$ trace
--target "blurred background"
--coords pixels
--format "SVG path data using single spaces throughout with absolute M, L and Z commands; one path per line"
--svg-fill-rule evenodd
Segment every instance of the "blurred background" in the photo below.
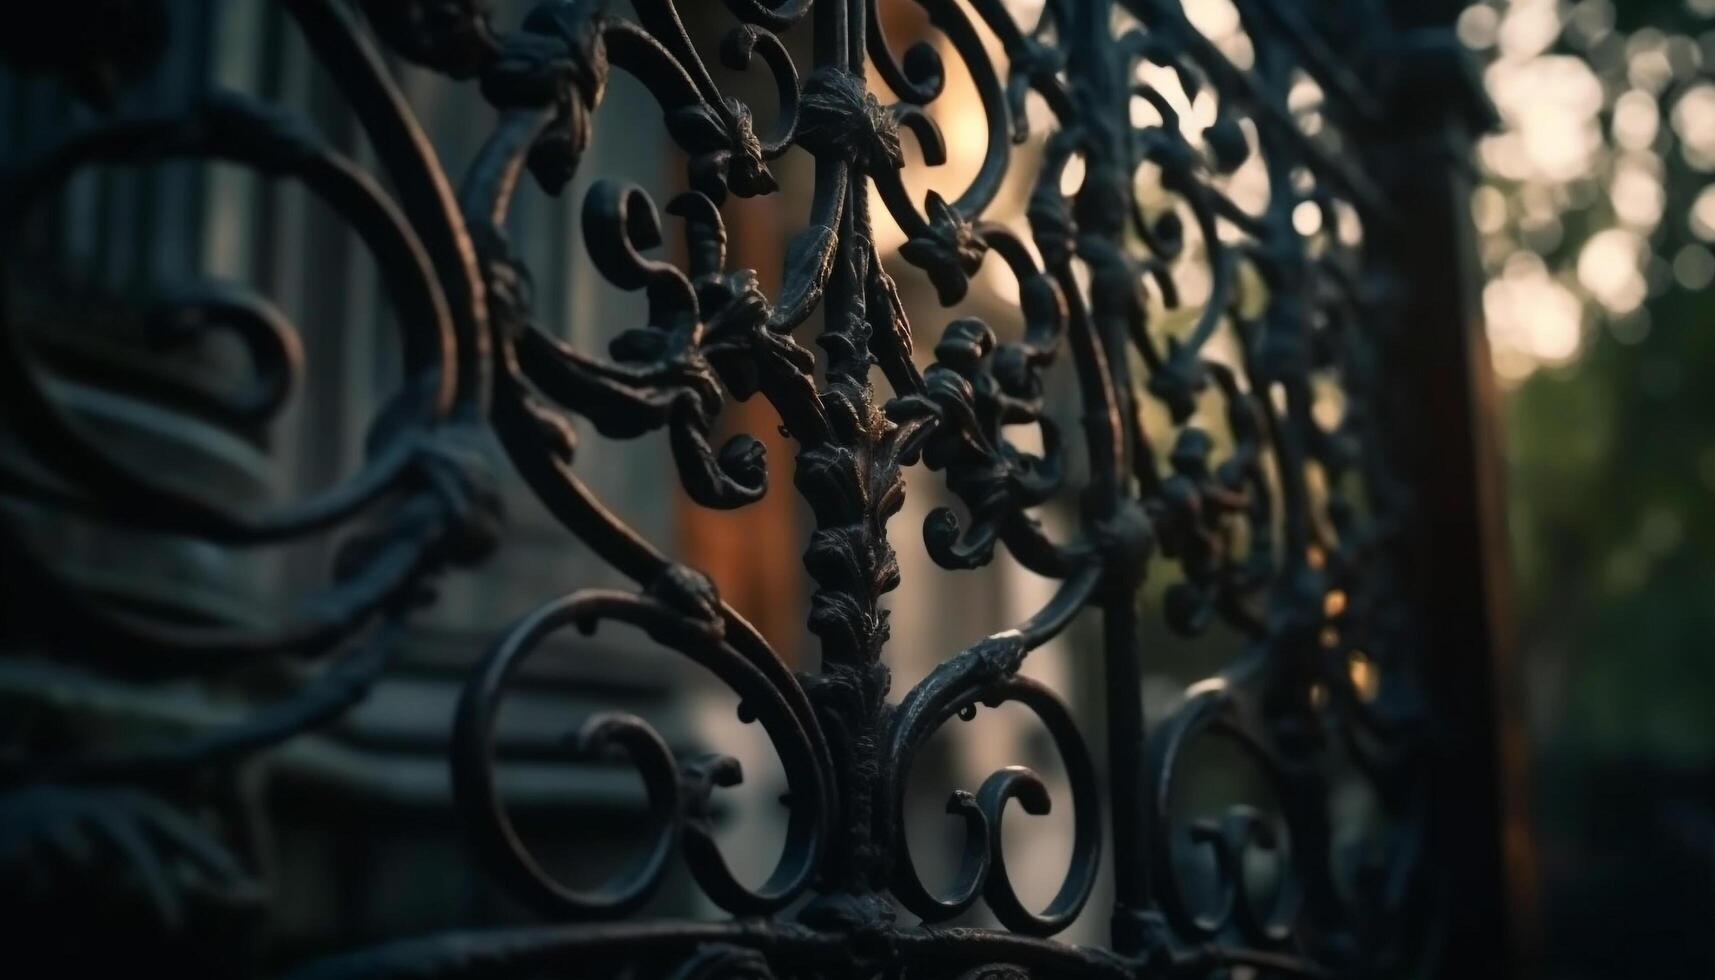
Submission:
M 1710 0 L 1511 0 L 1472 5 L 1459 20 L 1459 37 L 1485 63 L 1484 80 L 1504 122 L 1477 147 L 1482 183 L 1471 203 L 1488 280 L 1482 297 L 1497 378 L 1505 393 L 1503 426 L 1520 655 L 1512 703 L 1523 707 L 1530 739 L 1531 807 L 1540 880 L 1542 949 L 1551 977 L 1715 976 L 1715 664 L 1715 252 L 1715 3 Z
M 1502 402 L 1519 657 L 1505 684 L 1527 732 L 1534 907 L 1520 910 L 1547 977 L 1715 977 L 1715 161 L 1715 0 L 1495 0 L 1470 7 L 1457 23 L 1503 122 L 1478 144 L 1472 212 L 1487 280 L 1482 299 Z M 399 382 L 391 304 L 359 239 L 304 189 L 215 163 L 88 169 L 37 217 L 35 250 L 13 270 L 15 303 L 53 357 L 65 403 L 181 477 L 240 501 L 293 499 L 351 475 L 362 457 L 364 429 Z M 507 539 L 492 564 L 449 580 L 439 602 L 415 623 L 399 668 L 341 724 L 291 743 L 235 776 L 225 817 L 274 886 L 276 915 L 257 942 L 277 961 L 400 935 L 527 918 L 464 857 L 451 817 L 443 753 L 455 697 L 468 665 L 521 613 L 572 588 L 618 584 L 498 463 L 508 511 Z M 634 635 L 609 631 L 541 657 L 502 717 L 503 786 L 520 826 L 557 874 L 590 885 L 623 860 L 643 799 L 629 770 L 564 762 L 559 737 L 594 709 L 643 713 L 685 754 L 717 748 L 742 759 L 745 784 L 723 795 L 721 835 L 740 877 L 760 882 L 777 856 L 781 772 L 764 737 L 738 720 L 732 695 Z M 125 383 L 140 342 L 129 300 L 189 274 L 249 281 L 294 316 L 308 355 L 307 384 L 276 428 L 253 432 L 139 410 Z M 800 556 L 810 517 L 789 491 L 735 512 L 710 513 L 683 499 L 662 439 L 610 444 L 585 432 L 576 469 L 626 520 L 709 574 L 792 665 L 815 669 Z M 644 316 L 643 300 L 602 283 L 589 262 L 576 214 L 592 178 L 631 179 L 663 203 L 682 185 L 684 166 L 642 85 L 616 72 L 595 122 L 595 147 L 560 201 L 525 185 L 508 231 L 534 273 L 533 302 L 544 330 L 591 351 Z M 35 530 L 88 589 L 205 619 L 264 624 L 288 595 L 325 576 L 331 542 L 308 543 L 240 561 L 194 542 L 118 535 L 35 514 Z M 215 85 L 245 91 L 303 112 L 329 141 L 373 169 L 375 158 L 338 91 L 273 3 L 174 4 L 170 56 L 126 95 L 121 109 L 179 107 Z M 193 732 L 302 677 L 265 672 L 216 687 L 118 685 L 26 652 L 0 660 L 1 736 L 29 742 Z M 1052 588 L 1003 556 L 981 572 L 952 574 L 933 567 L 917 531 L 931 509 L 952 503 L 939 476 L 915 468 L 892 532 L 906 586 L 890 597 L 896 694 L 967 643 L 1034 612 Z M 912 846 L 932 881 L 952 872 L 957 825 L 939 814 L 947 793 L 1012 762 L 1041 768 L 1057 802 L 1068 794 L 1054 749 L 1026 714 L 1005 708 L 938 735 L 917 765 Z M 783 193 L 727 203 L 734 265 L 755 267 L 772 293 L 786 240 L 808 215 L 809 159 L 796 150 L 773 167 Z M 492 113 L 468 87 L 395 63 L 396 75 L 448 170 L 458 174 L 487 134 Z M 0 77 L 0 153 L 8 164 L 32 155 L 90 114 L 54 84 Z M 920 273 L 896 270 L 922 356 L 954 316 L 981 315 L 1004 337 L 1017 332 L 1017 286 L 991 260 L 958 307 L 942 311 Z M 910 175 L 912 194 L 959 189 L 980 164 L 985 134 L 974 87 L 949 51 L 947 93 L 930 107 L 950 147 L 946 167 Z M 1234 654 L 1235 639 L 1177 640 L 1150 615 L 1144 700 L 1153 719 Z M 1022 894 L 1039 905 L 1054 892 L 1069 849 L 1070 806 L 1005 825 Z M 1031 657 L 1026 670 L 1075 703 L 1099 743 L 1101 692 L 1078 654 L 1094 641 L 1085 622 Z M 791 487 L 791 452 L 760 399 L 729 409 L 722 425 L 768 443 L 771 486 Z M 1251 55 L 1232 0 L 1183 0 L 1191 22 L 1240 65 Z M 1189 251 L 1173 272 L 1184 305 L 1153 312 L 1162 331 L 1183 330 L 1211 286 L 1191 221 Z M 919 39 L 946 46 L 913 2 L 881 3 L 895 51 Z M 1256 789 L 1237 758 L 1203 762 L 1220 773 L 1187 807 L 1245 798 Z M 1170 71 L 1145 68 L 1191 130 L 1214 121 L 1213 94 L 1188 98 Z M 717 82 L 756 105 L 762 130 L 775 111 L 766 80 L 713 67 Z M 732 21 L 717 4 L 683 4 L 691 32 L 710 51 Z M 1337 151 L 1307 77 L 1290 95 L 1302 127 Z M 1226 181 L 1232 199 L 1255 210 L 1267 199 L 1258 156 Z M 993 211 L 1021 222 L 1032 167 L 1018 164 Z M 653 912 L 712 913 L 684 882 L 664 890 Z M 189 355 L 174 370 L 213 377 L 233 368 L 237 351 Z M 1065 938 L 1101 943 L 1107 923 L 1087 913 Z M 1152 210 L 1175 205 L 1147 173 L 1139 190 Z M 903 240 L 876 205 L 883 253 Z M 497 22 L 514 25 L 529 3 L 498 2 Z M 1031 154 L 1051 121 L 1033 101 Z M 1172 577 L 1164 564 L 1146 599 L 1154 610 Z M 1339 238 L 1361 239 L 1355 216 L 1340 212 Z M 1071 507 L 1045 509 L 1045 522 L 1070 521 Z M 1063 414 L 1076 397 L 1058 371 Z M 1013 0 L 1023 19 L 1041 0 Z

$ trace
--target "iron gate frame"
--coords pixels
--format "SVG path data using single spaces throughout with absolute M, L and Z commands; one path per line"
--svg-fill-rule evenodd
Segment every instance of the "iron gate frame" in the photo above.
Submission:
M 216 878 L 245 879 L 214 838 L 149 788 L 238 761 L 338 717 L 384 672 L 399 627 L 448 569 L 477 566 L 493 550 L 499 514 L 474 434 L 490 430 L 548 510 L 638 590 L 581 590 L 548 603 L 506 632 L 466 681 L 449 762 L 473 856 L 549 925 L 426 937 L 306 965 L 302 976 L 440 976 L 636 966 L 678 976 L 1144 976 L 1490 974 L 1504 948 L 1507 892 L 1496 685 L 1505 650 L 1492 443 L 1461 158 L 1488 111 L 1449 31 L 1455 5 L 1236 1 L 1255 61 L 1239 67 L 1192 27 L 1175 0 L 1047 0 L 1035 26 L 1020 25 L 1000 0 L 917 0 L 975 82 L 988 129 L 984 166 L 962 194 L 913 202 L 901 179 L 903 129 L 933 165 L 946 150 L 928 113 L 947 75 L 932 45 L 894 55 L 873 0 L 732 0 L 723 63 L 770 74 L 781 106 L 773 132 L 757 134 L 749 107 L 716 87 L 672 0 L 635 0 L 633 21 L 592 0 L 541 3 L 515 31 L 497 31 L 479 0 L 283 0 L 373 144 L 392 191 L 276 106 L 221 92 L 183 115 L 105 120 L 8 173 L 0 197 L 9 260 L 27 215 L 81 166 L 174 158 L 220 159 L 302 182 L 339 211 L 373 251 L 399 312 L 407 386 L 372 429 L 364 472 L 328 495 L 258 516 L 175 490 L 119 459 L 55 403 L 38 351 L 7 314 L 0 380 L 5 424 L 47 474 L 7 465 L 5 494 L 126 526 L 245 548 L 373 521 L 298 623 L 265 633 L 166 622 L 83 595 L 6 520 L 5 549 L 32 606 L 77 629 L 74 655 L 120 677 L 195 677 L 237 660 L 330 656 L 332 667 L 292 699 L 191 743 L 5 761 L 9 806 L 66 814 L 87 786 L 130 795 L 144 868 L 177 847 Z M 783 855 L 761 888 L 736 881 L 712 836 L 711 798 L 741 775 L 726 757 L 680 762 L 641 718 L 602 713 L 582 727 L 577 751 L 626 755 L 644 779 L 657 839 L 639 870 L 598 890 L 573 890 L 545 872 L 515 833 L 496 781 L 492 726 L 513 674 L 551 632 L 625 622 L 720 676 L 770 737 L 791 784 Z M 816 513 L 806 556 L 822 670 L 795 675 L 700 573 L 674 561 L 608 511 L 575 475 L 573 414 L 617 440 L 666 430 L 684 489 L 702 507 L 739 508 L 767 493 L 761 444 L 749 435 L 710 445 L 723 404 L 761 394 L 797 446 L 795 485 Z M 648 297 L 647 323 L 621 333 L 606 359 L 563 346 L 531 319 L 528 270 L 509 251 L 503 227 L 518 180 L 560 193 L 595 137 L 591 120 L 613 68 L 636 76 L 658 101 L 690 186 L 665 209 L 683 220 L 686 269 L 645 256 L 663 237 L 655 205 L 639 187 L 599 180 L 582 203 L 585 242 L 605 279 Z M 1050 804 L 1039 776 L 1012 766 L 948 803 L 967 831 L 960 873 L 944 895 L 924 885 L 903 843 L 903 787 L 918 747 L 946 722 L 1008 701 L 1030 708 L 1052 737 L 1070 778 L 1075 838 L 1063 884 L 1046 910 L 1027 909 L 1010 883 L 999 829 L 1009 801 L 1040 813 Z M 930 556 L 948 570 L 986 565 L 998 546 L 1060 586 L 1052 601 L 1017 627 L 977 640 L 890 702 L 883 596 L 899 583 L 886 523 L 902 504 L 901 466 L 941 471 L 969 516 L 937 509 L 923 528 Z M 1217 902 L 1206 908 L 1180 879 L 1171 806 L 1187 747 L 1208 736 L 1232 739 L 1269 778 L 1282 823 L 1243 807 L 1189 829 L 1215 855 Z M 1147 559 L 1159 550 L 1180 568 L 1161 615 L 1188 636 L 1223 621 L 1248 648 L 1145 736 L 1137 617 Z M 161 55 L 159 4 L 109 3 L 101 31 L 46 32 L 3 52 L 14 71 L 54 74 L 98 106 Z M 157 315 L 183 332 L 232 331 L 251 353 L 254 387 L 212 410 L 270 417 L 303 367 L 292 324 L 262 296 L 197 282 Z M 979 319 L 954 319 L 920 367 L 906 309 L 871 237 L 870 185 L 909 238 L 899 253 L 952 306 L 986 259 L 1018 279 L 1025 331 L 1005 344 Z M 779 190 L 768 164 L 797 147 L 816 161 L 811 221 L 790 243 L 777 296 L 726 263 L 722 202 Z M 385 64 L 383 50 L 481 90 L 500 120 L 456 190 Z M 1107 775 L 1099 773 L 1074 717 L 1055 692 L 1016 673 L 1027 655 L 1092 607 L 1102 617 Z M 1398 826 L 1372 868 L 1336 881 L 1328 766 L 1349 752 Z M 1150 332 L 1149 287 L 1170 303 L 1187 232 L 1177 211 L 1144 214 L 1133 181 L 1146 162 L 1197 225 L 1215 286 L 1187 338 Z M 1029 512 L 1066 489 L 1065 453 L 1042 378 L 1069 348 L 1088 462 L 1078 534 L 1055 541 Z M 985 214 L 1026 133 L 1027 92 L 1055 115 L 1028 205 L 1029 243 Z M 629 921 L 679 853 L 725 922 Z M 1143 60 L 1217 93 L 1219 115 L 1197 144 L 1159 93 L 1134 75 Z M 1050 939 L 1083 912 L 1101 868 L 1105 795 L 1114 889 L 1109 948 L 1075 947 Z M 1315 79 L 1348 153 L 1305 135 L 1285 104 L 1295 71 Z M 1245 213 L 1218 182 L 1259 153 L 1272 186 L 1266 211 Z M 1255 895 L 1242 866 L 1254 849 L 1287 851 L 1278 894 Z M 1349 410 L 1331 427 L 1310 413 L 1312 376 L 1337 377 Z M 1232 444 L 1225 457 L 1192 415 L 1205 389 L 1219 391 Z M 812 69 L 802 77 L 778 34 L 805 21 L 813 35 Z M 1215 331 L 1230 330 L 1244 356 L 1236 367 L 1203 356 Z M 1236 299 L 1241 264 L 1268 293 L 1253 316 Z M 1002 929 L 938 926 L 983 901 Z M 1149 432 L 1135 401 L 1165 404 L 1173 431 Z M 1005 438 L 1012 425 L 1037 426 L 1046 449 L 1033 454 Z M 970 14 L 1004 47 L 1005 76 L 994 67 Z M 1073 155 L 1084 160 L 1082 185 L 1068 198 L 1060 177 Z M 820 315 L 823 364 L 797 338 Z M 868 64 L 900 101 L 884 105 L 868 87 Z M 1358 243 L 1337 234 L 1346 206 L 1364 228 Z M 1299 232 L 1293 213 L 1308 202 L 1323 230 Z M 1133 100 L 1154 106 L 1159 122 L 1134 124 Z M 1362 506 L 1341 488 L 1348 473 L 1363 483 Z

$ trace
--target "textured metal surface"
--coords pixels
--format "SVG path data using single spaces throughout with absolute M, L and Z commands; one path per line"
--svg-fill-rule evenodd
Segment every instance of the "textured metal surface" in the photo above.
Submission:
M 1378 243 L 1393 217 L 1375 173 L 1411 121 L 1392 118 L 1399 87 L 1445 85 L 1420 39 L 1395 31 L 1384 4 L 1237 1 L 1255 61 L 1241 68 L 1193 28 L 1175 0 L 1050 0 L 1024 24 L 999 0 L 917 0 L 975 84 L 988 133 L 983 164 L 960 194 L 914 200 L 901 178 L 909 140 L 932 165 L 947 155 L 930 113 L 948 73 L 933 45 L 895 53 L 873 0 L 733 0 L 721 61 L 773 77 L 779 119 L 759 133 L 750 108 L 718 89 L 671 0 L 637 0 L 626 17 L 593 0 L 541 4 L 515 28 L 491 23 L 479 0 L 289 0 L 285 4 L 374 147 L 383 174 L 370 174 L 273 106 L 222 94 L 162 118 L 108 117 L 5 176 L 0 225 L 10 244 L 33 207 L 82 166 L 183 158 L 223 160 L 304 183 L 351 224 L 375 255 L 402 332 L 404 391 L 372 425 L 363 471 L 324 495 L 271 511 L 232 507 L 161 480 L 77 423 L 50 390 L 41 349 L 7 316 L 0 391 L 7 429 L 26 451 L 3 470 L 7 497 L 234 549 L 359 525 L 328 585 L 269 628 L 213 625 L 106 602 L 62 578 L 6 512 L 8 577 L 96 670 L 132 680 L 195 677 L 250 659 L 333 658 L 333 666 L 288 700 L 198 738 L 94 752 L 33 750 L 6 757 L 1 819 L 14 851 L 66 831 L 123 855 L 163 930 L 208 928 L 186 905 L 260 902 L 221 835 L 169 803 L 178 788 L 339 717 L 387 667 L 391 638 L 438 577 L 481 564 L 499 519 L 473 434 L 491 429 L 542 504 L 636 589 L 571 592 L 501 636 L 465 684 L 449 762 L 471 857 L 542 918 L 540 926 L 414 938 L 304 966 L 304 976 L 1075 977 L 1399 975 L 1433 962 L 1440 879 L 1422 866 L 1433 727 L 1416 683 L 1423 652 L 1396 565 L 1412 503 L 1376 421 L 1401 269 Z M 575 737 L 579 754 L 624 756 L 644 779 L 655 841 L 632 870 L 599 888 L 575 889 L 546 872 L 511 824 L 493 758 L 494 723 L 517 671 L 553 633 L 627 623 L 721 679 L 778 752 L 790 790 L 779 863 L 758 887 L 737 880 L 713 836 L 713 799 L 742 776 L 730 758 L 677 759 L 646 721 L 622 713 L 593 716 Z M 578 479 L 573 415 L 611 439 L 666 438 L 687 495 L 705 508 L 741 508 L 768 493 L 802 493 L 816 522 L 804 554 L 821 669 L 797 675 L 707 581 L 619 521 Z M 682 223 L 684 268 L 647 256 L 666 232 L 642 189 L 604 178 L 582 200 L 582 235 L 611 285 L 647 295 L 649 313 L 601 354 L 565 347 L 532 321 L 528 281 L 502 230 L 519 180 L 562 191 L 594 138 L 592 116 L 613 71 L 641 80 L 686 159 L 686 191 L 665 205 Z M 1021 901 L 999 842 L 1008 804 L 1039 814 L 1052 802 L 1038 774 L 1011 766 L 948 801 L 966 840 L 947 890 L 926 884 L 904 842 L 904 790 L 920 748 L 952 719 L 1010 702 L 1029 710 L 1048 733 L 1069 779 L 1074 836 L 1060 887 L 1044 909 Z M 919 685 L 890 695 L 886 594 L 902 583 L 889 537 L 910 466 L 940 472 L 966 511 L 934 510 L 922 530 L 930 556 L 950 574 L 988 564 L 999 549 L 1058 585 L 1052 600 L 1019 624 L 948 653 Z M 221 419 L 268 420 L 303 370 L 293 325 L 264 297 L 193 283 L 149 319 L 168 337 L 227 330 L 250 355 L 250 385 L 189 407 Z M 102 5 L 101 28 L 5 46 L 14 71 L 56 75 L 97 106 L 158 54 L 159 9 L 140 1 Z M 777 293 L 725 262 L 724 200 L 779 192 L 770 164 L 797 147 L 815 159 L 810 221 L 789 243 Z M 460 177 L 432 151 L 387 68 L 383 50 L 474 87 L 501 113 L 482 151 Z M 1161 616 L 1178 633 L 1232 632 L 1243 653 L 1145 727 L 1141 616 Z M 888 267 L 926 278 L 945 305 L 960 302 L 985 261 L 1017 281 L 1022 330 L 954 318 L 924 359 L 912 350 L 937 310 L 906 310 Z M 1107 707 L 1096 728 L 1017 668 L 1079 616 L 1100 617 L 1101 649 L 1079 652 L 1077 670 L 1100 673 Z M 1176 802 L 1200 743 L 1228 741 L 1261 775 L 1266 799 L 1187 823 Z M 794 487 L 768 486 L 756 438 L 710 442 L 725 404 L 766 398 L 796 447 Z M 728 921 L 630 920 L 679 861 Z M 1187 329 L 1171 337 L 1151 316 L 1152 296 L 1176 307 L 1174 269 L 1206 263 L 1211 296 Z M 1214 122 L 1196 133 L 1136 71 L 1146 61 L 1215 96 Z M 1315 79 L 1347 151 L 1305 133 L 1286 97 L 1299 76 Z M 1379 827 L 1354 854 L 1332 798 L 1352 781 L 1368 787 Z M 1009 168 L 1031 168 L 1027 241 L 990 211 Z M 1250 213 L 1226 195 L 1224 179 L 1255 155 L 1266 169 L 1267 205 Z M 902 266 L 884 265 L 872 232 L 870 187 L 905 234 Z M 1055 940 L 1079 916 L 1111 918 L 1106 949 Z M 1022 150 L 1030 91 L 1055 120 L 1040 152 Z M 1051 371 L 1074 378 L 1076 417 L 1056 418 L 1044 393 Z M 1058 537 L 1033 515 L 1038 507 L 1074 499 L 1076 529 Z M 1148 165 L 1175 206 L 1147 214 L 1135 180 Z M 1140 601 L 1155 556 L 1173 567 L 1161 609 Z M 795 66 L 780 33 L 810 33 L 811 63 Z M 1000 928 L 940 926 L 980 903 Z M 1089 908 L 1097 878 L 1112 871 L 1111 908 Z M 1017 426 L 1036 427 L 1040 452 L 1010 440 Z M 1316 411 L 1321 388 L 1338 390 L 1343 411 Z M 1062 176 L 1076 157 L 1084 174 L 1069 197 Z M 871 72 L 901 100 L 878 99 Z

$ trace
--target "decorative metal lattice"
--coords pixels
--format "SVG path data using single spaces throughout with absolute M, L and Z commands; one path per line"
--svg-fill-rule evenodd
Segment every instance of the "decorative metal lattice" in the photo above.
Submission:
M 1368 172 L 1403 40 L 1382 4 L 1235 0 L 1254 58 L 1240 66 L 1194 28 L 1176 0 L 1048 0 L 1023 24 L 1003 0 L 917 0 L 946 42 L 894 53 L 874 0 L 726 0 L 737 22 L 718 52 L 728 68 L 765 70 L 778 93 L 778 120 L 759 134 L 749 107 L 719 90 L 671 0 L 636 0 L 628 17 L 595 0 L 542 3 L 511 32 L 497 28 L 479 0 L 287 0 L 283 3 L 362 125 L 389 187 L 277 107 L 229 94 L 162 118 L 109 117 L 7 175 L 0 200 L 10 262 L 29 212 L 81 167 L 172 159 L 222 160 L 304 184 L 342 216 L 376 256 L 403 335 L 404 391 L 372 425 L 364 470 L 332 492 L 273 513 L 231 508 L 141 470 L 77 424 L 52 392 L 40 347 L 7 316 L 0 403 L 32 466 L 6 466 L 7 497 L 228 548 L 283 542 L 370 520 L 341 553 L 335 577 L 286 626 L 262 631 L 176 620 L 106 602 L 63 580 L 8 516 L 5 549 L 32 601 L 76 619 L 80 651 L 118 677 L 188 678 L 244 660 L 333 656 L 333 665 L 293 698 L 188 743 L 8 758 L 8 805 L 110 841 L 133 861 L 162 909 L 174 910 L 182 866 L 236 895 L 250 882 L 215 834 L 151 794 L 333 721 L 385 670 L 397 628 L 447 569 L 478 564 L 493 547 L 499 514 L 472 435 L 488 428 L 546 508 L 637 590 L 578 590 L 539 609 L 498 641 L 465 683 L 450 766 L 474 856 L 546 925 L 415 939 L 308 965 L 309 976 L 527 975 L 1106 977 L 1396 974 L 1426 954 L 1436 889 L 1423 869 L 1426 713 L 1414 685 L 1413 611 L 1395 589 L 1393 538 L 1410 510 L 1371 415 L 1396 268 L 1364 235 L 1390 219 Z M 640 718 L 602 713 L 576 736 L 580 753 L 624 755 L 644 779 L 655 837 L 645 861 L 599 890 L 573 889 L 546 873 L 513 828 L 496 776 L 492 726 L 517 670 L 552 632 L 627 623 L 721 678 L 774 745 L 789 784 L 782 856 L 760 888 L 740 883 L 713 838 L 714 792 L 740 779 L 730 758 L 682 763 Z M 684 490 L 705 508 L 741 508 L 769 493 L 758 439 L 710 441 L 725 404 L 761 395 L 796 446 L 795 487 L 815 512 L 804 562 L 815 585 L 808 626 L 822 646 L 819 672 L 796 675 L 703 577 L 627 528 L 578 479 L 572 416 L 619 440 L 665 431 Z M 683 221 L 685 268 L 644 255 L 663 238 L 655 205 L 640 188 L 602 179 L 582 201 L 582 234 L 610 284 L 647 295 L 648 319 L 618 335 L 606 358 L 561 344 L 532 321 L 528 278 L 502 231 L 519 179 L 558 194 L 595 138 L 591 120 L 614 70 L 642 81 L 685 157 L 687 189 L 665 208 Z M 903 841 L 904 788 L 919 749 L 946 722 L 1008 701 L 1030 709 L 1051 737 L 1069 777 L 1074 839 L 1061 886 L 1045 909 L 1021 901 L 999 842 L 1007 805 L 1045 812 L 1047 784 L 1028 768 L 1006 768 L 949 802 L 966 842 L 947 891 L 926 885 Z M 930 556 L 950 571 L 986 565 L 1000 548 L 1058 589 L 1029 619 L 945 657 L 924 681 L 890 700 L 885 595 L 900 584 L 888 523 L 903 503 L 903 467 L 940 472 L 966 513 L 937 508 L 922 529 Z M 248 351 L 254 379 L 240 393 L 177 395 L 198 410 L 267 420 L 302 370 L 295 329 L 269 300 L 229 287 L 194 286 L 147 318 L 169 340 L 226 330 Z M 14 70 L 56 75 L 96 106 L 160 54 L 160 10 L 141 1 L 100 5 L 99 28 L 6 44 Z M 951 306 L 986 261 L 1016 280 L 1024 328 L 1009 342 L 974 317 L 948 323 L 925 366 L 913 357 L 913 327 L 872 235 L 871 186 L 907 239 L 898 253 Z M 1153 556 L 1177 569 L 1159 613 L 1176 632 L 1233 631 L 1245 652 L 1146 732 L 1142 709 L 1141 589 Z M 811 219 L 789 242 L 777 295 L 726 262 L 725 200 L 779 191 L 769 165 L 796 147 L 815 159 Z M 500 121 L 455 189 L 387 69 L 382 50 L 481 89 Z M 902 181 L 904 129 L 931 166 L 947 154 L 930 112 L 948 74 L 938 49 L 964 62 L 988 130 L 983 165 L 961 194 L 914 200 Z M 1104 640 L 1082 668 L 1103 672 L 1102 768 L 1061 696 L 1016 672 L 1031 652 L 1093 609 Z M 1279 819 L 1246 807 L 1185 826 L 1173 807 L 1191 745 L 1228 739 L 1262 772 Z M 1366 782 L 1388 827 L 1358 859 L 1342 853 L 1330 801 L 1338 777 Z M 679 859 L 727 921 L 629 921 Z M 1084 948 L 1052 939 L 1083 914 L 1104 866 L 1113 872 L 1111 946 Z M 1171 69 L 1187 92 L 1212 91 L 1218 111 L 1198 132 L 1137 72 L 1141 63 Z M 1176 337 L 1150 311 L 1177 306 L 1174 271 L 1185 262 L 1207 267 L 1209 299 Z M 1026 238 L 988 214 L 1009 168 L 1034 167 Z M 1346 150 L 1307 133 L 1286 98 L 1300 76 L 1321 86 L 1321 117 Z M 1248 212 L 1222 188 L 1253 157 L 1266 175 L 1266 205 Z M 1079 449 L 1044 395 L 1051 370 L 1074 380 Z M 1078 530 L 1059 538 L 1032 514 L 1075 493 Z M 1212 857 L 1213 880 L 1189 882 L 1177 852 L 1187 838 Z M 1055 121 L 1041 148 L 1024 149 L 1031 92 Z M 1137 197 L 1141 168 L 1152 167 L 1171 205 L 1150 214 Z M 981 902 L 1000 929 L 940 926 Z M 811 34 L 810 70 L 793 65 L 786 31 Z M 1319 384 L 1345 396 L 1337 418 L 1313 410 Z M 1039 453 L 1008 439 L 1019 425 L 1039 431 Z M 888 104 L 866 82 L 871 71 L 898 97 Z M 1005 53 L 998 68 L 978 22 Z

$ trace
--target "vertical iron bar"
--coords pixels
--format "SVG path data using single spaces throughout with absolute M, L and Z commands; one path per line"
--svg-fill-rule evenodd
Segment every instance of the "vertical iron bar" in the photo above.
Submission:
M 1425 687 L 1440 721 L 1431 778 L 1430 868 L 1439 870 L 1447 893 L 1444 950 L 1436 976 L 1527 976 L 1533 873 L 1523 799 L 1526 792 L 1523 732 L 1507 691 L 1513 670 L 1512 619 L 1496 391 L 1481 309 L 1482 275 L 1470 213 L 1472 139 L 1495 122 L 1478 77 L 1450 29 L 1457 4 L 1401 2 L 1392 4 L 1403 33 L 1387 133 L 1374 167 L 1395 213 L 1378 254 L 1398 271 L 1398 318 L 1388 331 L 1383 372 L 1392 391 L 1381 419 L 1410 494 L 1413 520 L 1405 531 L 1401 586 L 1419 608 Z
M 1158 917 L 1150 912 L 1145 786 L 1145 723 L 1141 701 L 1142 679 L 1139 652 L 1136 584 L 1141 578 L 1141 570 L 1109 568 L 1102 598 L 1108 744 L 1115 885 L 1111 927 L 1114 949 L 1123 955 L 1141 955 L 1150 945 Z M 1073 25 L 1067 43 L 1067 77 L 1083 112 L 1087 194 L 1102 195 L 1104 182 L 1130 200 L 1129 97 L 1125 64 L 1113 39 L 1113 0 L 1087 0 L 1069 7 Z M 1107 297 L 1095 296 L 1096 325 L 1105 351 L 1119 423 L 1128 432 L 1136 423 L 1132 402 L 1128 339 L 1120 316 L 1102 314 Z M 1122 458 L 1113 473 L 1097 474 L 1092 488 L 1103 519 L 1113 519 L 1129 495 L 1128 467 Z M 1124 237 L 1123 223 L 1114 219 L 1107 227 L 1080 227 L 1080 234 L 1103 234 L 1119 243 Z
M 1115 950 L 1123 955 L 1137 955 L 1146 949 L 1159 917 L 1149 911 L 1147 812 L 1144 802 L 1145 731 L 1141 699 L 1142 680 L 1140 659 L 1137 650 L 1137 620 L 1134 594 L 1128 590 L 1111 590 L 1103 605 L 1109 769 L 1111 776 L 1115 894 L 1111 930 Z

